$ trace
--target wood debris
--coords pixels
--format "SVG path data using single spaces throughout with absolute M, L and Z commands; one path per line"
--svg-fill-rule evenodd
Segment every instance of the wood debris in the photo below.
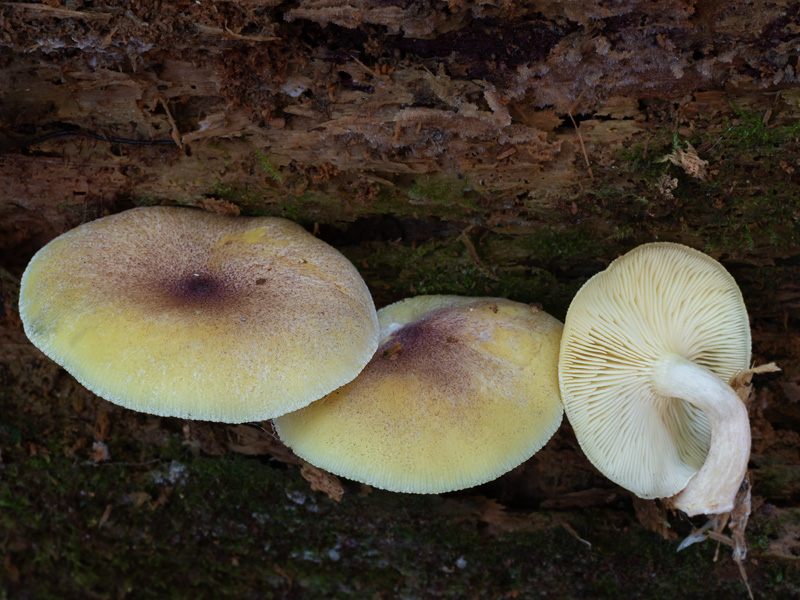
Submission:
M 332 500 L 336 502 L 340 502 L 344 493 L 344 489 L 341 482 L 337 476 L 316 467 L 307 462 L 303 461 L 301 472 L 302 477 L 309 482 L 312 490 L 323 492 Z
M 687 149 L 684 151 L 681 147 L 676 147 L 673 152 L 661 158 L 656 162 L 669 162 L 682 168 L 691 177 L 702 180 L 708 179 L 708 168 L 709 162 L 699 157 L 694 147 L 688 142 L 686 143 Z

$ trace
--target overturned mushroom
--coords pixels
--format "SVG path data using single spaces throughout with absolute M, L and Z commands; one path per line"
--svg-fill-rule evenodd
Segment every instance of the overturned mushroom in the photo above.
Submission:
M 452 296 L 421 296 L 396 303 L 377 312 L 381 328 L 380 347 L 366 368 L 355 380 L 307 407 L 274 420 L 279 436 L 302 458 L 333 473 L 388 490 L 405 492 L 436 493 L 474 486 L 497 477 L 526 460 L 547 442 L 559 425 L 563 412 L 558 393 L 556 360 L 562 324 L 554 318 L 527 305 L 496 298 L 464 298 Z
M 745 305 L 733 277 L 716 261 L 702 253 L 675 243 L 654 243 L 641 246 L 613 262 L 608 269 L 589 280 L 577 294 L 568 311 L 560 353 L 559 372 L 560 386 L 567 416 L 587 457 L 609 478 L 643 498 L 671 497 L 674 506 L 690 515 L 729 512 L 746 471 L 750 449 L 750 431 L 746 407 L 727 382 L 738 372 L 748 368 L 750 360 L 750 329 Z
M 36 254 L 22 276 L 20 310 L 26 333 L 33 343 L 93 392 L 124 407 L 160 415 L 231 422 L 267 419 L 301 407 L 351 380 L 365 365 L 377 347 L 377 317 L 367 287 L 351 263 L 337 251 L 292 222 L 275 218 L 235 218 L 175 207 L 138 208 L 85 224 L 55 239 Z

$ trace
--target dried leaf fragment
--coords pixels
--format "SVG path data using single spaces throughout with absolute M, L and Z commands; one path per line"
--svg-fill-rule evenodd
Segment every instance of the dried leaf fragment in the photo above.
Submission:
M 246 425 L 237 425 L 228 428 L 228 449 L 234 452 L 247 455 L 270 455 L 280 462 L 287 464 L 300 464 L 300 460 L 282 443 L 272 431 Z
M 10 555 L 6 554 L 3 561 L 4 562 L 4 566 L 9 577 L 12 582 L 17 583 L 19 582 L 20 575 L 19 570 L 16 566 L 12 564 Z
M 666 509 L 664 505 L 656 500 L 644 499 L 633 496 L 633 503 L 636 516 L 640 524 L 647 530 L 660 534 L 663 539 L 677 538 L 677 534 L 671 530 L 667 518 Z
M 97 441 L 92 444 L 92 458 L 93 462 L 97 463 L 107 461 L 111 459 L 110 452 L 107 445 L 101 441 Z
M 708 161 L 700 158 L 695 149 L 688 141 L 686 151 L 678 147 L 671 153 L 661 158 L 656 162 L 669 162 L 684 169 L 688 176 L 702 180 L 706 180 L 708 176 Z
M 241 212 L 238 206 L 226 200 L 218 198 L 202 198 L 193 204 L 211 213 L 238 216 Z
M 734 375 L 729 383 L 736 393 L 745 404 L 749 404 L 752 391 L 751 379 L 754 374 L 759 374 L 775 372 L 779 372 L 782 370 L 774 363 L 769 363 L 757 366 L 740 372 Z
M 332 500 L 339 503 L 343 497 L 344 489 L 338 477 L 314 466 L 309 463 L 304 462 L 301 470 L 301 474 L 304 479 L 309 482 L 312 490 L 324 492 Z
M 100 519 L 97 524 L 98 529 L 102 527 L 109 519 L 111 515 L 113 508 L 113 504 L 107 504 L 105 509 Z
M 146 492 L 133 492 L 126 495 L 127 500 L 133 504 L 135 508 L 140 508 L 143 504 L 151 499 L 151 495 Z

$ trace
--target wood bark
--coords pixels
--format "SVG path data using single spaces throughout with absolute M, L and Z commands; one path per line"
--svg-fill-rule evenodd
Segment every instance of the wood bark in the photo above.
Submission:
M 88 394 L 27 343 L 15 305 L 20 275 L 33 253 L 53 237 L 88 220 L 140 204 L 179 204 L 232 214 L 285 216 L 298 221 L 346 253 L 362 272 L 379 306 L 418 293 L 493 295 L 539 303 L 561 320 L 578 286 L 622 252 L 654 239 L 687 243 L 721 260 L 741 284 L 752 320 L 755 362 L 777 361 L 782 374 L 758 376 L 749 409 L 753 428 L 752 482 L 754 499 L 748 568 L 756 597 L 800 597 L 796 581 L 800 541 L 800 152 L 800 88 L 798 81 L 800 3 L 704 0 L 506 1 L 311 0 L 131 1 L 49 0 L 0 4 L 0 263 L 2 280 L 0 461 L 27 475 L 3 491 L 27 499 L 33 512 L 45 510 L 31 489 L 46 465 L 32 462 L 37 455 L 92 462 L 92 440 L 138 464 L 160 455 L 170 439 L 187 443 L 198 466 L 209 455 L 275 456 L 279 465 L 297 464 L 288 451 L 245 430 L 129 415 Z M 468 493 L 411 504 L 405 519 L 451 509 L 480 534 L 513 546 L 530 534 L 553 546 L 557 529 L 581 549 L 588 530 L 604 543 L 617 535 L 688 534 L 693 524 L 614 487 L 586 462 L 567 424 L 541 453 L 473 498 Z M 677 541 L 651 536 L 641 545 L 671 571 L 647 563 L 634 577 L 612 545 L 578 554 L 595 569 L 607 569 L 631 596 L 657 594 L 641 573 L 655 573 L 662 593 L 675 596 L 687 576 L 711 597 L 742 591 L 738 571 L 726 554 L 713 564 L 711 551 L 694 551 L 709 579 L 672 556 Z M 7 557 L 4 578 L 17 595 L 37 593 L 35 527 L 0 520 L 0 553 Z M 397 501 L 380 493 L 363 498 L 347 483 L 342 501 L 327 508 L 353 539 L 386 520 L 383 510 Z M 447 596 L 457 576 L 407 558 L 410 571 L 392 571 L 391 585 L 420 597 Z M 292 584 L 292 574 L 276 562 L 262 579 L 275 597 L 325 597 L 337 594 L 336 579 Z M 484 581 L 470 580 L 483 597 L 532 597 L 483 563 Z M 594 584 L 597 596 L 614 594 L 594 574 L 548 588 L 569 597 Z M 134 585 L 93 588 L 96 597 L 148 596 Z M 49 554 L 53 570 L 65 568 L 69 528 L 58 529 L 60 549 Z M 302 570 L 288 548 L 276 543 L 266 554 Z M 108 492 L 112 515 L 141 508 Z M 130 496 L 148 468 L 124 471 Z M 515 553 L 526 581 L 545 576 Z M 458 560 L 459 543 L 439 545 L 426 537 L 425 542 Z M 364 582 L 363 589 L 381 598 L 389 583 Z M 178 501 L 152 493 L 153 512 Z M 50 497 L 53 502 L 77 509 L 80 497 Z M 274 501 L 285 482 L 279 475 L 268 493 Z M 559 552 L 552 568 L 573 572 Z M 299 493 L 305 482 L 296 474 L 287 484 Z M 121 529 L 118 544 L 132 543 Z M 136 573 L 128 564 L 114 572 Z

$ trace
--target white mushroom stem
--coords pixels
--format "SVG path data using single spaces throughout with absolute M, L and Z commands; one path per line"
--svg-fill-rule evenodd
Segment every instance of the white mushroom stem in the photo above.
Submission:
M 702 514 L 722 514 L 733 510 L 735 498 L 746 472 L 751 447 L 750 426 L 746 407 L 730 386 L 708 370 L 680 356 L 674 354 L 658 360 L 653 373 L 655 391 L 665 396 L 684 399 L 704 412 L 709 421 L 711 429 L 711 443 L 708 455 L 701 469 L 697 472 L 684 489 L 672 498 L 673 506 L 691 516 Z

